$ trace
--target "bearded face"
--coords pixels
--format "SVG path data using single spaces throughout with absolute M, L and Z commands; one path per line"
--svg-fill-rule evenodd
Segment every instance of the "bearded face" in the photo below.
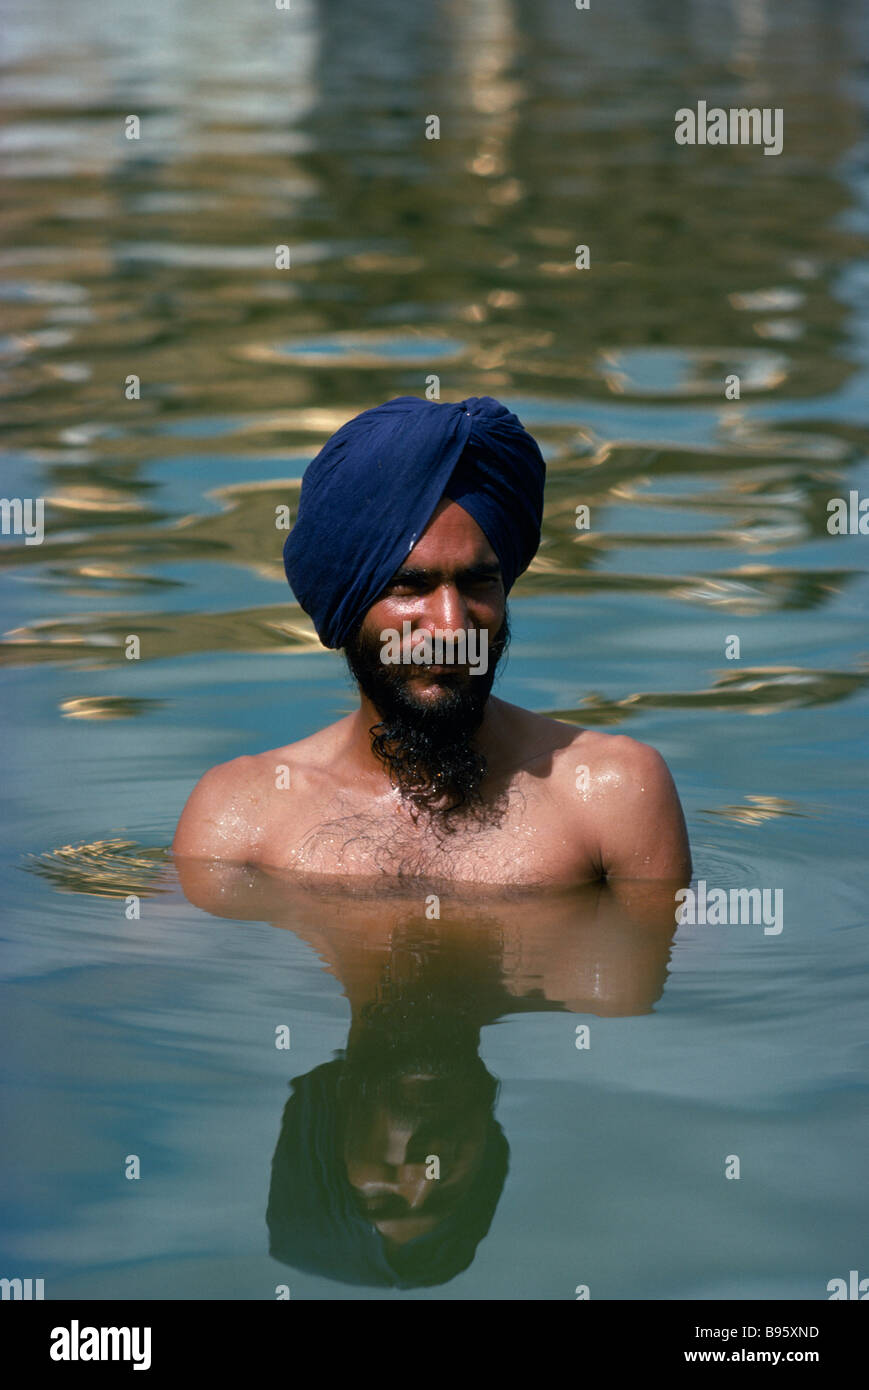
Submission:
M 371 729 L 372 751 L 384 765 L 393 784 L 417 811 L 424 811 L 450 829 L 455 813 L 481 810 L 482 800 L 480 789 L 487 770 L 486 758 L 474 745 L 474 737 L 481 724 L 498 663 L 509 645 L 509 621 L 505 610 L 503 623 L 488 645 L 488 664 L 484 673 L 472 674 L 468 666 L 432 668 L 432 681 L 427 680 L 427 666 L 384 663 L 379 623 L 371 628 L 366 618 L 346 643 L 345 654 L 352 675 L 381 718 Z

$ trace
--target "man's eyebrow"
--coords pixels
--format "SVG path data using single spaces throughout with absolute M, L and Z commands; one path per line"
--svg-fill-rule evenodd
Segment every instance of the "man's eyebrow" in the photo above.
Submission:
M 499 577 L 501 572 L 498 561 L 488 562 L 483 561 L 456 571 L 451 575 L 439 569 L 411 566 L 403 566 L 392 577 L 388 584 L 423 584 L 446 578 L 453 578 L 459 581 L 495 577 Z

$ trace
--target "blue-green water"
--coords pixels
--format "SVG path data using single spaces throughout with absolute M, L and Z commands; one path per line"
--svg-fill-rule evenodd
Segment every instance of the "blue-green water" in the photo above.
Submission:
M 2 1276 L 45 1278 L 47 1298 L 270 1298 L 286 1282 L 293 1298 L 575 1298 L 746 1298 L 825 1299 L 830 1279 L 869 1269 L 866 1239 L 866 536 L 827 532 L 828 499 L 869 494 L 869 236 L 865 11 L 856 3 L 624 3 L 581 12 L 551 0 L 430 6 L 221 3 L 4 1 L 2 128 L 3 496 L 46 498 L 44 544 L 0 543 L 4 683 Z M 304 736 L 347 711 L 354 698 L 338 656 L 322 651 L 286 589 L 273 517 L 328 434 L 355 412 L 397 394 L 422 394 L 435 373 L 445 400 L 489 393 L 505 401 L 540 441 L 549 469 L 543 546 L 512 596 L 513 644 L 499 694 L 530 708 L 648 741 L 667 757 L 686 809 L 697 875 L 715 886 L 783 889 L 784 928 L 681 926 L 671 943 L 601 926 L 585 896 L 552 918 L 549 904 L 446 903 L 441 929 L 412 906 L 267 901 L 256 878 L 236 884 L 224 918 L 187 902 L 165 850 L 190 787 L 209 765 Z M 510 1152 L 489 1228 L 464 1271 L 429 1288 L 355 1285 L 338 1236 L 318 1242 L 325 1275 L 272 1259 L 266 1215 L 288 1087 L 345 1050 L 350 1022 L 372 992 L 401 1008 L 422 981 L 431 1005 L 423 1045 L 472 1074 L 477 1051 L 498 1095 L 450 1117 L 455 1142 L 497 1125 Z M 673 112 L 698 101 L 783 108 L 785 149 L 676 147 Z M 275 245 L 292 247 L 291 270 L 274 269 Z M 141 636 L 141 660 L 124 659 L 126 634 Z M 725 400 L 723 379 L 741 376 L 741 400 Z M 591 269 L 575 269 L 576 244 L 590 245 Z M 123 396 L 129 374 L 141 377 L 141 400 Z M 142 120 L 138 142 L 123 137 L 131 112 Z M 440 141 L 424 139 L 430 113 L 441 119 Z M 587 533 L 573 524 L 580 503 L 592 510 Z

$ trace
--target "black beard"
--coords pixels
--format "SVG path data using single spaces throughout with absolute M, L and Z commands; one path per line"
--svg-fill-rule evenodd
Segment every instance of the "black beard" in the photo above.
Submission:
M 480 726 L 498 665 L 511 639 L 507 614 L 500 629 L 488 645 L 488 670 L 466 678 L 459 674 L 438 677 L 447 690 L 440 700 L 430 707 L 416 702 L 408 692 L 405 665 L 385 665 L 381 659 L 382 644 L 378 637 L 364 638 L 358 625 L 345 645 L 345 657 L 362 693 L 371 701 L 382 719 L 370 729 L 373 752 L 388 771 L 391 781 L 416 810 L 437 816 L 445 829 L 451 829 L 450 817 L 459 810 L 480 812 L 484 802 L 480 790 L 487 771 L 486 757 L 473 745 L 473 737 Z

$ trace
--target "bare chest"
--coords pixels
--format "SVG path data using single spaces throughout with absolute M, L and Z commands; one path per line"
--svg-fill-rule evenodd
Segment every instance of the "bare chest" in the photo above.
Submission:
M 478 883 L 528 885 L 570 884 L 590 878 L 588 858 L 566 832 L 564 820 L 525 796 L 513 792 L 498 812 L 483 818 L 455 818 L 444 823 L 420 816 L 415 822 L 405 810 L 370 811 L 331 806 L 305 817 L 305 824 L 277 833 L 269 847 L 269 858 L 280 867 L 309 873 L 474 882 Z

